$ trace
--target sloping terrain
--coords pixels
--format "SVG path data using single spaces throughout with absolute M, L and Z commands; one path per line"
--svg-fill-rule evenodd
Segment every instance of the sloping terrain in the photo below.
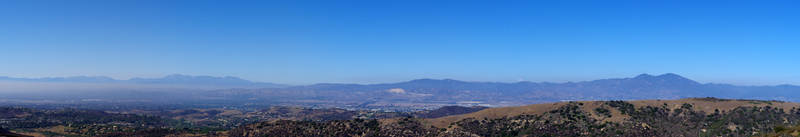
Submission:
M 446 106 L 434 110 L 424 111 L 415 112 L 413 117 L 422 118 L 438 118 L 453 115 L 458 115 L 463 114 L 470 113 L 486 109 L 489 107 L 475 106 L 471 107 L 455 106 Z
M 21 108 L 0 108 L 0 127 L 15 133 L 36 136 L 55 136 L 59 135 L 80 136 L 226 136 L 239 137 L 262 136 L 451 136 L 455 137 L 472 136 L 792 136 L 799 132 L 796 127 L 800 124 L 800 104 L 780 101 L 743 100 L 708 98 L 688 98 L 677 100 L 598 101 L 577 101 L 537 104 L 514 107 L 488 108 L 478 107 L 444 107 L 440 109 L 407 113 L 352 111 L 340 109 L 312 109 L 293 107 L 272 107 L 260 110 L 246 112 L 218 109 L 181 109 L 151 112 L 133 111 L 126 113 L 68 109 L 56 110 L 40 110 Z M 140 113 L 158 116 L 147 116 L 133 113 Z
M 594 101 L 564 102 L 532 105 L 516 107 L 492 108 L 472 113 L 430 119 L 412 118 L 402 118 L 384 119 L 375 121 L 367 120 L 343 120 L 323 122 L 283 121 L 263 122 L 234 129 L 230 132 L 230 136 L 267 136 L 276 135 L 301 136 L 438 136 L 744 136 L 763 135 L 774 132 L 775 127 L 795 125 L 800 121 L 800 104 L 776 101 L 736 100 L 709 98 L 689 98 L 677 100 L 604 101 Z
M 29 137 L 29 136 L 13 133 L 5 129 L 1 128 L 0 129 L 0 137 Z
M 730 111 L 736 108 L 745 107 L 765 107 L 769 106 L 775 108 L 780 108 L 784 110 L 791 110 L 796 108 L 800 108 L 800 104 L 796 103 L 773 101 L 747 100 L 737 100 L 710 98 L 689 98 L 677 100 L 647 100 L 625 101 L 638 108 L 645 107 L 661 107 L 665 105 L 670 109 L 678 109 L 684 104 L 690 104 L 694 106 L 692 110 L 708 113 L 712 113 L 716 111 Z M 528 114 L 542 114 L 562 107 L 567 104 L 576 103 L 582 104 L 579 108 L 585 112 L 591 112 L 599 108 L 611 108 L 605 101 L 578 101 L 574 102 L 565 102 L 537 104 L 515 107 L 510 107 L 492 108 L 472 113 L 462 115 L 458 115 L 426 120 L 435 126 L 440 127 L 467 118 L 483 119 L 484 118 L 493 119 L 505 117 L 510 117 Z M 621 114 L 619 110 L 610 109 L 611 116 L 623 117 L 630 117 L 627 115 Z M 622 119 L 617 118 L 612 120 L 614 122 L 621 122 Z M 596 114 L 589 114 L 589 116 L 600 117 Z

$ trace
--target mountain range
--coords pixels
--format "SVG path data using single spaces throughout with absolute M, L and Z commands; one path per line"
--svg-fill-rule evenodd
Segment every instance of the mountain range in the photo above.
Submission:
M 53 83 L 78 83 L 107 84 L 123 84 L 168 85 L 197 86 L 214 87 L 218 89 L 227 88 L 273 88 L 288 87 L 288 85 L 270 83 L 260 82 L 255 82 L 235 77 L 227 76 L 223 77 L 205 76 L 196 76 L 177 74 L 169 75 L 159 78 L 133 78 L 126 80 L 119 80 L 104 76 L 83 76 L 61 77 L 30 78 L 19 78 L 0 76 L 0 81 L 11 82 L 30 82 Z
M 792 85 L 764 86 L 742 86 L 723 84 L 700 83 L 676 74 L 668 73 L 660 75 L 642 74 L 634 77 L 605 79 L 589 81 L 560 83 L 540 82 L 517 82 L 513 83 L 491 82 L 472 82 L 449 79 L 420 79 L 397 83 L 375 84 L 319 84 L 299 86 L 290 86 L 268 83 L 253 82 L 234 77 L 221 77 L 172 75 L 161 78 L 135 78 L 128 80 L 116 80 L 105 77 L 80 77 L 58 78 L 26 79 L 0 77 L 0 80 L 13 81 L 58 82 L 108 83 L 130 83 L 144 85 L 171 85 L 198 86 L 219 85 L 215 88 L 198 90 L 178 90 L 174 88 L 169 91 L 183 91 L 166 94 L 161 91 L 140 90 L 133 87 L 127 87 L 119 92 L 102 92 L 91 94 L 93 99 L 107 97 L 137 99 L 157 96 L 170 95 L 175 97 L 164 98 L 170 101 L 178 100 L 201 101 L 218 101 L 230 103 L 253 104 L 279 104 L 340 107 L 344 106 L 357 107 L 369 107 L 388 106 L 405 107 L 412 106 L 417 107 L 453 105 L 512 106 L 528 104 L 574 100 L 626 100 L 649 99 L 675 99 L 691 97 L 709 97 L 751 99 L 792 101 L 800 101 L 800 87 Z M 136 92 L 122 94 L 121 91 Z M 116 89 L 109 88 L 105 91 Z
M 646 99 L 675 99 L 691 97 L 709 97 L 732 98 L 776 100 L 796 101 L 800 96 L 800 87 L 791 85 L 767 86 L 740 86 L 725 84 L 703 84 L 676 74 L 668 73 L 660 75 L 643 74 L 630 78 L 617 78 L 578 82 L 557 83 L 541 82 L 522 82 L 510 83 L 488 82 L 470 82 L 448 79 L 421 79 L 398 83 L 362 85 L 358 84 L 321 84 L 280 88 L 239 90 L 220 90 L 229 93 L 244 97 L 272 98 L 277 100 L 286 99 L 315 99 L 331 101 L 358 101 L 378 103 L 421 102 L 431 103 L 436 102 L 505 106 L 571 100 L 623 100 Z

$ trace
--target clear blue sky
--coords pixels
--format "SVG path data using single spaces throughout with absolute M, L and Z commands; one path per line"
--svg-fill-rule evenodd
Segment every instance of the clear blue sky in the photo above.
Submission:
M 307 1 L 303 0 L 267 1 L 143 0 L 52 0 L 7 0 L 0 3 L 0 75 L 18 77 L 87 76 L 109 76 L 121 79 L 136 77 L 158 77 L 176 73 L 194 75 L 235 76 L 257 81 L 293 84 L 304 84 L 324 82 L 347 83 L 371 83 L 394 82 L 420 78 L 448 78 L 472 81 L 578 81 L 617 77 L 630 77 L 643 73 L 675 73 L 703 82 L 744 84 L 749 85 L 800 84 L 800 1 L 757 1 L 639 0 L 621 1 L 609 0 L 587 1 L 483 1 L 461 0 L 438 1 L 422 0 Z

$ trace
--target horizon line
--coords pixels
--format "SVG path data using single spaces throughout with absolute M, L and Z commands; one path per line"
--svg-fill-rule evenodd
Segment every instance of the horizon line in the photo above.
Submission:
M 322 82 L 307 84 L 289 84 L 270 82 L 256 81 L 228 75 L 224 76 L 198 75 L 195 75 L 176 73 L 165 75 L 159 77 L 133 77 L 126 79 L 121 79 L 100 75 L 78 75 L 74 76 L 52 77 L 22 77 L 0 76 L 0 80 L 12 80 L 16 79 L 25 80 L 33 80 L 56 79 L 81 78 L 102 78 L 117 81 L 129 81 L 137 79 L 161 79 L 173 76 L 201 77 L 222 78 L 231 78 L 243 80 L 254 83 L 278 84 L 290 87 L 301 86 L 310 86 L 324 84 L 341 84 L 364 85 L 370 85 L 389 84 L 409 82 L 420 80 L 450 80 L 462 82 L 481 83 L 504 83 L 508 84 L 519 83 L 552 83 L 556 84 L 577 83 L 588 82 L 602 80 L 625 79 L 630 79 L 644 76 L 657 77 L 673 75 L 701 84 L 718 84 L 723 85 L 746 86 L 798 86 L 794 84 L 763 84 L 757 85 L 735 84 L 726 83 L 704 82 L 699 82 L 675 73 L 663 73 L 658 75 L 654 75 L 647 73 L 643 73 L 630 77 L 602 78 L 589 80 L 571 81 L 556 82 L 548 81 L 530 81 L 526 80 L 513 82 L 493 81 L 478 81 L 462 80 L 450 78 L 419 78 L 407 80 L 391 82 L 364 83 L 350 82 Z M 56 82 L 54 81 L 35 81 L 38 82 Z

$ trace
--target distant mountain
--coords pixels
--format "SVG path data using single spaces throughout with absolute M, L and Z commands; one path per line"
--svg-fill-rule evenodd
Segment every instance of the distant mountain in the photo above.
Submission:
M 103 76 L 84 76 L 62 77 L 57 77 L 35 78 L 16 78 L 10 77 L 0 76 L 0 80 L 9 81 L 14 81 L 35 82 L 116 82 L 119 81 L 112 78 Z
M 217 89 L 232 88 L 277 88 L 288 87 L 287 85 L 259 82 L 255 82 L 235 77 L 228 76 L 224 77 L 204 76 L 195 76 L 176 74 L 174 74 L 159 78 L 134 78 L 127 80 L 119 80 L 103 76 L 84 76 L 62 77 L 31 78 L 0 77 L 0 81 L 21 82 L 33 82 L 56 83 L 72 83 L 95 84 L 129 84 L 152 85 L 162 85 L 188 87 L 216 87 Z
M 45 96 L 54 96 L 60 98 L 79 98 L 124 100 L 162 100 L 166 102 L 186 103 L 179 101 L 200 102 L 222 102 L 230 104 L 254 104 L 269 105 L 278 104 L 298 106 L 331 107 L 338 107 L 362 109 L 375 109 L 396 108 L 402 111 L 411 111 L 415 109 L 429 109 L 444 106 L 515 106 L 528 104 L 577 100 L 625 100 L 648 99 L 675 99 L 693 97 L 708 97 L 796 101 L 800 101 L 800 87 L 792 85 L 764 86 L 741 86 L 725 84 L 703 84 L 676 74 L 668 73 L 660 75 L 643 74 L 628 78 L 617 78 L 588 81 L 559 83 L 541 82 L 516 82 L 512 83 L 492 82 L 474 82 L 449 79 L 420 79 L 396 83 L 374 84 L 320 84 L 300 86 L 287 86 L 278 84 L 254 82 L 234 77 L 224 77 L 173 75 L 160 78 L 135 78 L 128 80 L 116 80 L 105 77 L 80 77 L 25 79 L 0 77 L 0 92 L 13 90 L 21 84 L 5 84 L 1 81 L 36 81 L 42 83 L 60 83 L 45 85 L 27 85 L 34 88 L 43 87 L 60 94 L 42 94 L 21 96 L 28 92 L 16 92 L 22 97 L 41 98 Z M 86 87 L 103 87 L 96 89 L 90 89 Z M 72 82 L 64 87 L 63 82 Z M 77 85 L 71 83 L 90 83 Z M 76 91 L 92 91 L 91 93 Z
M 201 83 L 205 84 L 212 83 L 235 84 L 244 83 L 253 83 L 253 82 L 235 77 L 228 76 L 226 77 L 199 76 L 194 76 L 177 74 L 172 74 L 174 75 L 170 75 L 160 78 L 133 78 L 127 81 L 142 83 L 157 83 L 161 84 L 182 83 Z
M 358 84 L 321 84 L 270 89 L 240 90 L 222 90 L 216 92 L 222 92 L 228 95 L 235 94 L 240 97 L 263 99 L 278 101 L 292 102 L 292 100 L 319 100 L 356 103 L 367 103 L 360 105 L 403 103 L 413 102 L 420 103 L 445 103 L 467 105 L 511 106 L 518 105 L 569 100 L 622 100 L 645 99 L 675 99 L 691 97 L 712 97 L 775 100 L 800 101 L 800 87 L 791 85 L 769 86 L 739 86 L 723 84 L 703 84 L 676 74 L 668 73 L 660 75 L 643 74 L 630 78 L 619 78 L 577 82 L 558 83 L 538 82 L 523 82 L 509 83 L 487 82 L 471 82 L 448 79 L 420 79 L 397 83 L 364 85 Z
M 171 84 L 194 85 L 212 85 L 228 87 L 235 88 L 274 88 L 287 87 L 289 86 L 279 84 L 258 82 L 254 82 L 236 77 L 227 76 L 225 77 L 201 76 L 194 76 L 177 74 L 173 74 L 160 78 L 133 78 L 126 81 L 130 82 L 144 84 Z

